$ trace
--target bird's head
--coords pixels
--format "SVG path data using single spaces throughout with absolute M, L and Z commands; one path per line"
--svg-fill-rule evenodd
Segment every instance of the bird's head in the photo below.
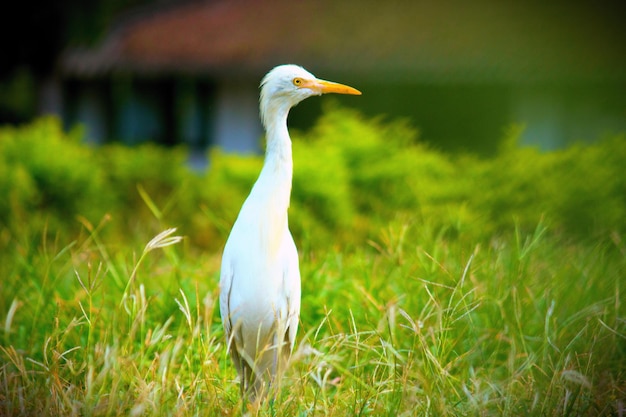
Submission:
M 264 77 L 261 83 L 260 105 L 262 120 L 267 127 L 266 117 L 274 111 L 281 109 L 286 111 L 308 97 L 328 93 L 332 93 L 356 95 L 360 95 L 361 92 L 349 86 L 324 80 L 318 79 L 312 74 L 301 67 L 296 65 L 282 65 L 274 68 Z

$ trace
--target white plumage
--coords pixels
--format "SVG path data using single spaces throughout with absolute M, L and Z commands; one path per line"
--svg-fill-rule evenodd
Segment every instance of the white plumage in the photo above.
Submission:
M 288 227 L 288 209 L 291 191 L 293 167 L 291 143 L 287 127 L 289 109 L 308 97 L 325 93 L 360 94 L 358 90 L 339 84 L 317 79 L 303 68 L 293 65 L 282 65 L 271 70 L 261 82 L 260 109 L 261 118 L 267 134 L 267 145 L 264 166 L 241 210 L 224 248 L 220 281 L 220 310 L 231 357 L 240 376 L 242 395 L 247 393 L 252 401 L 261 401 L 277 378 L 284 370 L 294 345 L 298 327 L 300 307 L 300 276 L 297 249 Z

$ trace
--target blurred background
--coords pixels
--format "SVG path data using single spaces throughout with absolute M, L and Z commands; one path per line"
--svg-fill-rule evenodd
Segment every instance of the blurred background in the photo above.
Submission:
M 391 222 L 405 220 L 453 236 L 484 240 L 514 228 L 533 231 L 540 222 L 548 224 L 556 232 L 603 239 L 626 231 L 626 36 L 622 2 L 458 1 L 254 1 L 70 0 L 62 2 L 19 3 L 1 17 L 2 60 L 0 87 L 0 222 L 10 233 L 0 232 L 0 244 L 43 233 L 68 235 L 107 222 L 106 232 L 120 240 L 153 236 L 165 227 L 176 226 L 198 247 L 220 251 L 238 211 L 262 165 L 263 134 L 258 115 L 259 82 L 266 72 L 280 63 L 299 63 L 317 76 L 356 87 L 364 93 L 361 97 L 331 96 L 306 100 L 289 113 L 295 163 L 290 221 L 297 242 L 361 242 L 379 235 Z
M 441 150 L 493 154 L 510 123 L 525 125 L 520 142 L 547 150 L 560 148 L 575 141 L 593 141 L 605 135 L 626 130 L 626 34 L 623 3 L 606 1 L 562 2 L 481 0 L 476 2 L 454 1 L 292 1 L 214 0 L 210 1 L 114 0 L 47 2 L 17 2 L 10 13 L 2 13 L 3 62 L 0 71 L 0 124 L 21 124 L 46 113 L 60 116 L 66 129 L 78 123 L 86 127 L 85 140 L 92 143 L 120 142 L 132 145 L 149 141 L 167 145 L 186 144 L 200 163 L 210 147 L 217 146 L 229 152 L 256 153 L 262 151 L 257 106 L 259 80 L 270 68 L 281 63 L 299 63 L 319 77 L 350 84 L 365 92 L 361 98 L 348 102 L 364 114 L 406 118 L 420 130 L 420 139 Z M 307 100 L 291 113 L 290 126 L 302 129 L 312 126 L 320 112 L 321 100 Z

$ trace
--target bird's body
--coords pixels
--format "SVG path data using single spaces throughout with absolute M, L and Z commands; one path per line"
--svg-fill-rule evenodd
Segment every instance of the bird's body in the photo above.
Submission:
M 275 68 L 266 75 L 261 84 L 260 113 L 267 135 L 267 150 L 263 168 L 240 212 L 224 248 L 220 281 L 220 309 L 231 355 L 241 379 L 242 393 L 247 393 L 252 400 L 261 399 L 268 393 L 270 386 L 284 369 L 294 345 L 298 326 L 300 307 L 300 276 L 297 249 L 288 227 L 288 210 L 291 190 L 293 169 L 291 142 L 287 128 L 287 118 L 290 108 L 309 96 L 330 92 L 349 94 L 361 94 L 350 87 L 317 79 L 305 70 L 295 65 L 284 65 Z

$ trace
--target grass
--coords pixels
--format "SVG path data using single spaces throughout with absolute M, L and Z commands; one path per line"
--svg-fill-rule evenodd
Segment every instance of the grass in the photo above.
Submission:
M 451 237 L 427 224 L 397 220 L 381 231 L 376 239 L 351 248 L 317 247 L 300 254 L 303 281 L 302 324 L 295 355 L 279 398 L 259 411 L 260 415 L 326 416 L 481 415 L 596 416 L 626 413 L 626 317 L 623 304 L 626 247 L 618 234 L 593 242 L 570 242 L 540 225 L 528 236 L 518 230 L 478 242 L 462 236 Z M 39 241 L 25 241 L 5 230 L 0 236 L 3 250 L 0 308 L 0 416 L 242 415 L 236 374 L 226 352 L 218 309 L 219 253 L 203 253 L 168 230 L 143 245 L 128 237 L 103 242 L 98 236 L 103 225 L 89 226 L 72 242 L 63 242 L 48 230 Z

